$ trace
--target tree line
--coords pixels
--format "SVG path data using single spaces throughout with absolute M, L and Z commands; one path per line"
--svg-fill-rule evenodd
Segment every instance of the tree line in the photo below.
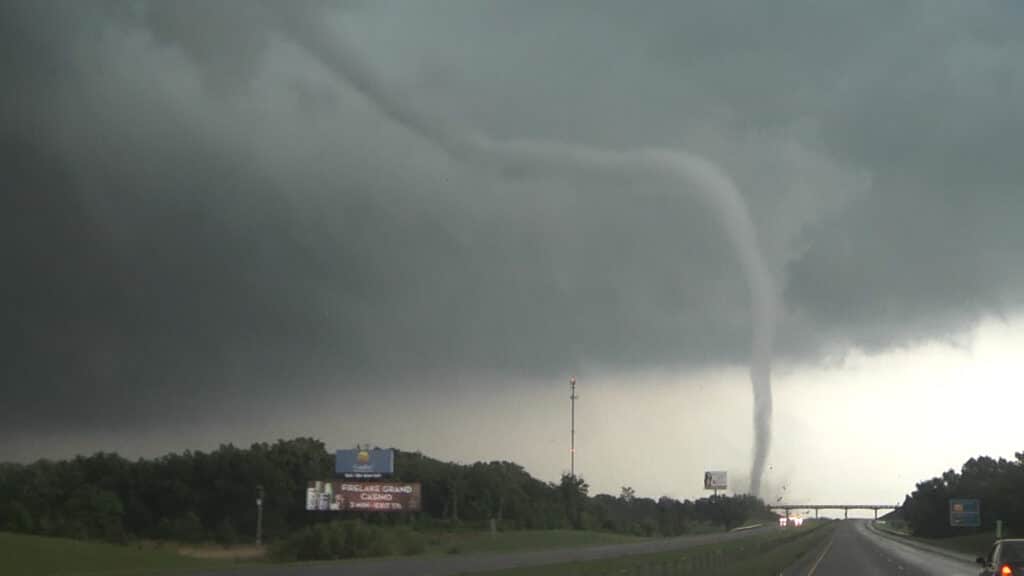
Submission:
M 1017 452 L 1014 460 L 983 457 L 973 458 L 964 463 L 959 473 L 951 469 L 940 476 L 918 483 L 915 490 L 905 498 L 901 510 L 903 518 L 915 535 L 930 537 L 944 537 L 974 531 L 990 531 L 994 529 L 997 519 L 1003 521 L 1005 527 L 1011 534 L 1024 535 L 1024 452 Z M 976 529 L 950 526 L 949 509 L 949 499 L 980 499 L 981 526 Z
M 381 514 L 312 512 L 304 510 L 307 481 L 334 477 L 334 457 L 318 439 L 300 438 L 254 445 L 246 449 L 226 444 L 211 452 L 191 451 L 149 459 L 129 460 L 109 452 L 57 461 L 40 460 L 30 464 L 0 463 L 0 529 L 53 536 L 121 541 L 131 538 L 167 539 L 189 542 L 214 540 L 227 544 L 242 540 L 251 541 L 255 532 L 257 485 L 264 489 L 263 527 L 265 538 L 272 540 L 334 519 L 360 519 L 368 525 L 399 525 L 416 530 L 445 529 L 483 529 L 493 521 L 500 529 L 595 529 L 651 536 L 684 534 L 699 524 L 731 528 L 749 519 L 774 519 L 762 501 L 749 496 L 723 496 L 682 501 L 664 497 L 657 500 L 638 497 L 626 486 L 618 496 L 592 494 L 584 478 L 565 474 L 557 484 L 536 479 L 515 463 L 498 461 L 463 464 L 444 462 L 413 452 L 396 451 L 395 480 L 422 483 L 422 512 Z

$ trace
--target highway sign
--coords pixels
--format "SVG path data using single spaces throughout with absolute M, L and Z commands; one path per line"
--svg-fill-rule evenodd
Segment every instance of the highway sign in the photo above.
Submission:
M 704 477 L 704 488 L 710 490 L 723 490 L 727 488 L 727 471 L 706 471 Z
M 980 505 L 980 501 L 976 499 L 949 499 L 950 526 L 957 527 L 977 527 L 981 525 Z

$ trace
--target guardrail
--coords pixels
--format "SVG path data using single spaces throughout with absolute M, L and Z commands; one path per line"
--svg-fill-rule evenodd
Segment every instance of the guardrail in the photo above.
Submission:
M 869 530 L 881 536 L 896 540 L 906 545 L 935 554 L 941 555 L 954 560 L 962 561 L 969 564 L 973 563 L 974 556 L 969 554 L 948 549 L 923 542 L 907 534 L 903 534 L 891 529 L 881 527 L 875 522 L 869 522 L 867 526 Z
M 753 524 L 734 528 L 729 532 L 738 532 L 750 530 L 762 527 L 763 525 L 762 523 Z

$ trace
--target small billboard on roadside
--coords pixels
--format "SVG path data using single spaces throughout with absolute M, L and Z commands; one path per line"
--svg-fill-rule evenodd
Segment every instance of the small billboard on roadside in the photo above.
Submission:
M 394 473 L 394 451 L 390 449 L 349 449 L 336 451 L 336 459 L 335 470 L 336 474 L 348 478 L 380 478 L 390 476 Z
M 723 490 L 727 489 L 727 471 L 706 471 L 704 477 L 704 488 L 708 490 Z
M 981 525 L 980 506 L 980 501 L 976 499 L 950 499 L 949 504 L 950 526 L 957 527 L 977 527 Z
M 420 511 L 422 506 L 421 483 L 383 482 L 356 482 L 341 480 L 331 481 L 310 481 L 307 486 L 306 499 L 306 509 L 312 511 L 353 511 L 376 512 L 399 512 Z

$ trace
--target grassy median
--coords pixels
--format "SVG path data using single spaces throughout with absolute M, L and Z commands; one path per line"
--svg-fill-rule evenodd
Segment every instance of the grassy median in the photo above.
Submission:
M 474 531 L 449 533 L 441 532 L 423 534 L 426 541 L 426 553 L 459 554 L 469 554 L 499 552 L 508 552 L 554 548 L 565 548 L 641 542 L 651 539 L 636 536 L 606 532 L 579 530 L 525 530 L 521 531 L 506 531 L 494 533 Z
M 802 528 L 775 531 L 729 542 L 705 545 L 678 551 L 626 556 L 609 559 L 520 568 L 486 573 L 491 576 L 676 576 L 704 575 L 729 576 L 775 575 L 831 536 L 834 526 L 833 522 L 823 522 Z

